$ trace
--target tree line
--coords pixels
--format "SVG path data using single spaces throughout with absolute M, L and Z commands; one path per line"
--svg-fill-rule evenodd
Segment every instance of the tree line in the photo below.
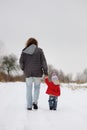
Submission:
M 18 60 L 16 56 L 17 55 L 12 54 L 11 55 L 5 56 L 0 57 L 0 80 L 1 82 L 5 81 L 4 82 L 10 81 L 14 82 L 12 81 L 25 81 L 25 80 L 22 70 L 20 68 Z M 80 71 L 77 75 L 76 73 L 76 76 L 73 80 L 73 76 L 72 73 L 66 74 L 61 70 L 59 70 L 55 68 L 51 65 L 48 65 L 49 77 L 50 80 L 51 76 L 50 78 L 52 71 L 55 71 L 57 74 L 59 78 L 60 82 L 66 83 L 73 82 L 79 83 L 83 83 L 87 82 L 87 69 L 84 69 L 82 73 Z

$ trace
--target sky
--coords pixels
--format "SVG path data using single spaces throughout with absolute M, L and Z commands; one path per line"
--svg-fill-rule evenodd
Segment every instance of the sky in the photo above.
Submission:
M 21 51 L 25 46 L 25 44 L 28 39 L 28 38 L 33 37 L 37 39 L 40 47 L 43 49 L 45 56 L 47 60 L 47 63 L 53 65 L 56 69 L 60 70 L 60 69 L 64 71 L 62 72 L 76 74 L 79 72 L 82 72 L 86 67 L 87 69 L 87 62 L 86 58 L 87 54 L 87 7 L 87 1 L 85 0 L 0 0 L 0 45 L 3 51 L 3 52 L 11 54 L 11 53 L 15 54 L 19 59 L 21 52 Z
M 45 84 L 41 84 L 41 88 L 40 93 L 38 104 L 38 110 L 36 110 L 32 109 L 31 111 L 27 111 L 26 106 L 26 83 L 20 82 L 11 83 L 7 82 L 8 83 L 0 83 L 0 104 L 1 102 L 0 111 L 0 130 L 87 130 L 87 100 L 86 102 L 87 96 L 87 88 L 85 88 L 87 85 L 86 83 L 85 86 L 85 87 L 73 90 L 69 88 L 68 88 L 67 84 L 62 84 L 60 97 L 58 97 L 57 109 L 56 111 L 52 110 L 51 112 L 49 109 L 48 100 L 48 96 L 49 95 L 45 94 L 47 87 Z M 73 84 L 74 85 L 72 86 L 76 85 L 77 84 Z M 73 85 L 71 84 L 69 84 L 69 85 Z

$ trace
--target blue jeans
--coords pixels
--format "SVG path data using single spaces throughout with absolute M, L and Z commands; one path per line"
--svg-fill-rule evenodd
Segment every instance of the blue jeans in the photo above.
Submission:
M 39 93 L 40 93 L 40 84 L 41 84 L 41 78 L 38 78 L 38 77 L 29 77 L 29 78 L 26 78 L 26 99 L 27 99 L 27 108 L 32 108 L 32 104 L 33 104 L 33 102 L 37 104 L 38 103 Z M 35 89 L 33 90 L 33 89 Z M 34 87 L 34 88 L 33 88 Z
M 49 96 L 49 101 L 48 99 L 49 103 L 49 109 L 52 110 L 56 110 L 57 108 L 58 97 L 56 96 Z

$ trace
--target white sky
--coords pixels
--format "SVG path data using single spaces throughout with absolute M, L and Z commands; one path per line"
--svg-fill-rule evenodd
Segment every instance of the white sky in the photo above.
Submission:
M 87 7 L 87 1 L 85 0 L 0 0 L 0 41 L 4 42 L 6 49 L 10 52 L 8 53 L 12 53 L 16 54 L 19 58 L 21 51 L 25 45 L 25 43 L 29 37 L 34 37 L 38 40 L 39 44 L 40 47 L 43 48 L 48 64 L 51 64 L 58 69 L 62 69 L 65 73 L 70 73 L 70 72 L 74 74 L 78 72 L 82 72 L 86 67 L 87 69 L 87 62 L 86 58 L 87 54 Z

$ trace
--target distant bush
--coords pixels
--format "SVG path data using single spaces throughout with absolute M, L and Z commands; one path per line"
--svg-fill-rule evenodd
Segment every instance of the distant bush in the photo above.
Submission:
M 25 80 L 24 75 L 12 76 L 10 74 L 9 81 L 8 79 L 8 75 L 7 75 L 4 73 L 0 72 L 0 82 L 8 82 L 8 81 L 12 82 L 19 81 L 24 82 Z
M 25 80 L 24 75 L 19 75 L 21 76 L 11 76 L 10 78 L 10 82 L 17 82 L 15 81 L 25 82 Z
M 2 72 L 0 72 L 0 81 L 2 82 L 6 82 L 7 80 L 8 79 L 6 74 Z

